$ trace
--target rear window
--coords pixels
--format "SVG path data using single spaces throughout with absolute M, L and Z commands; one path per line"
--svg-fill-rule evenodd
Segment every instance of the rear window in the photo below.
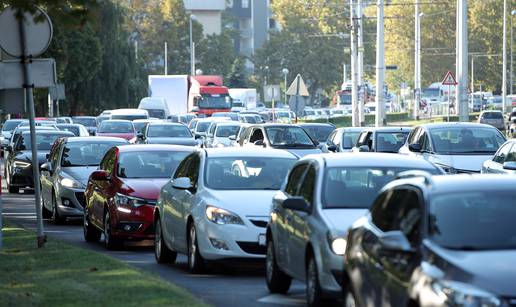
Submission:
M 502 113 L 500 112 L 485 112 L 484 114 L 483 112 L 482 118 L 487 119 L 503 119 Z
M 132 123 L 131 122 L 127 122 L 119 121 L 121 122 L 111 121 L 106 121 L 102 122 L 98 130 L 99 133 L 134 133 L 134 127 Z
M 377 138 L 376 152 L 384 152 L 397 153 L 404 143 L 409 133 L 407 132 L 394 132 L 392 133 L 378 133 Z

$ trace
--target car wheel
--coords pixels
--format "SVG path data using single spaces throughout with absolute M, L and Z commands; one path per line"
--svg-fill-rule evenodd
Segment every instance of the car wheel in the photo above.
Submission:
M 188 266 L 190 273 L 197 274 L 204 272 L 205 266 L 204 260 L 201 255 L 199 251 L 198 245 L 195 224 L 194 226 L 192 222 L 188 231 L 189 236 L 188 239 Z
M 93 226 L 89 220 L 89 218 L 85 211 L 83 218 L 83 225 L 84 239 L 88 242 L 97 242 L 99 241 L 102 234 L 101 230 L 100 232 L 94 225 Z
M 357 306 L 356 302 L 355 297 L 351 288 L 351 285 L 347 285 L 349 286 L 344 287 L 343 292 L 343 296 L 342 296 L 344 300 L 343 306 L 346 307 L 355 307 Z
M 112 229 L 110 219 L 109 209 L 108 211 L 107 209 L 104 218 L 104 243 L 106 248 L 111 249 L 115 249 L 119 244 L 119 240 L 115 237 L 112 234 Z
M 164 241 L 161 223 L 159 216 L 155 223 L 155 240 L 154 244 L 155 248 L 155 258 L 158 263 L 171 263 L 175 262 L 177 256 L 176 252 L 169 249 L 166 245 Z
M 58 211 L 58 207 L 55 195 L 56 194 L 52 193 L 52 220 L 54 224 L 59 225 L 64 223 L 65 220 L 66 219 L 61 216 L 60 215 Z
M 273 241 L 269 240 L 267 244 L 266 267 L 266 280 L 267 286 L 270 292 L 275 293 L 279 293 L 283 294 L 287 293 L 289 289 L 291 284 L 292 278 L 283 272 L 276 263 Z
M 329 306 L 334 305 L 334 302 L 329 301 L 323 299 L 323 295 L 318 276 L 318 272 L 316 264 L 315 257 L 310 257 L 306 271 L 306 287 L 307 305 L 311 307 L 320 306 Z

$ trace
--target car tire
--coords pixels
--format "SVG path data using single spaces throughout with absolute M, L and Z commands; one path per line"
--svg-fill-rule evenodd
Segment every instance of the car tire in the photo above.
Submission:
M 120 241 L 116 237 L 112 235 L 112 229 L 110 221 L 110 217 L 109 210 L 106 209 L 106 211 L 104 217 L 104 233 L 103 231 L 104 237 L 104 244 L 107 249 L 116 249 L 119 245 Z
M 325 300 L 323 296 L 323 292 L 319 282 L 318 271 L 316 263 L 315 257 L 311 256 L 308 260 L 308 264 L 306 270 L 306 290 L 307 306 L 311 307 L 326 306 L 331 306 L 335 305 L 335 302 L 330 300 Z
M 85 211 L 83 218 L 83 228 L 84 238 L 86 242 L 99 242 L 100 238 L 101 238 L 102 232 L 97 229 L 94 225 L 92 225 L 87 214 Z
M 205 263 L 199 251 L 197 239 L 197 235 L 195 226 L 192 222 L 188 230 L 188 268 L 191 274 L 199 274 L 205 272 Z
M 275 255 L 273 241 L 268 239 L 267 245 L 266 268 L 266 281 L 268 289 L 272 293 L 278 293 L 283 294 L 287 293 L 290 287 L 292 280 L 292 278 L 282 271 L 277 264 Z
M 52 193 L 52 215 L 51 213 L 52 222 L 56 225 L 60 225 L 64 223 L 65 222 L 65 218 L 60 215 L 58 209 L 58 207 L 55 195 L 56 194 Z
M 155 240 L 154 244 L 155 256 L 157 263 L 174 263 L 177 257 L 177 252 L 173 251 L 167 247 L 164 241 L 161 222 L 160 218 L 158 217 L 155 222 Z

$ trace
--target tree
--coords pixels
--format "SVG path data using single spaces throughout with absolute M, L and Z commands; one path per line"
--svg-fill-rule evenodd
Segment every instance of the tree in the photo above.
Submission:
M 236 56 L 234 52 L 233 43 L 230 36 L 224 32 L 219 35 L 213 34 L 209 35 L 202 39 L 198 46 L 201 48 L 196 48 L 196 56 L 198 60 L 197 66 L 202 70 L 204 74 L 208 75 L 212 74 L 221 75 L 225 77 L 230 75 L 231 69 Z
M 246 69 L 245 64 L 245 58 L 241 57 L 237 57 L 234 61 L 231 68 L 231 72 L 228 79 L 228 84 L 227 86 L 231 88 L 246 88 L 247 86 L 247 82 L 245 72 Z

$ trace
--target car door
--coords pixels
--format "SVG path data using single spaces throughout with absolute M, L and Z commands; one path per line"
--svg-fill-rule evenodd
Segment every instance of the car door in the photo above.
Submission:
M 47 162 L 50 163 L 51 169 L 50 171 L 45 170 L 41 170 L 40 176 L 41 190 L 41 196 L 43 200 L 43 204 L 46 204 L 47 209 L 51 210 L 51 202 L 52 192 L 55 180 L 60 155 L 64 142 L 63 140 L 58 140 L 52 147 L 48 157 Z
M 418 153 L 411 152 L 409 148 L 409 145 L 413 144 L 418 142 L 419 138 L 419 134 L 424 130 L 420 127 L 416 127 L 415 129 L 411 131 L 404 146 L 402 146 L 399 152 L 402 154 L 413 155 L 417 154 Z
M 515 147 L 513 151 L 513 143 L 511 142 L 503 145 L 496 153 L 491 160 L 485 161 L 482 167 L 482 172 L 487 173 L 498 174 L 506 172 L 503 167 L 503 163 L 506 162 L 508 155 L 511 155 L 511 161 L 514 160 L 514 152 L 512 155 L 511 154 L 511 150 L 512 152 L 516 151 Z
M 108 191 L 112 185 L 114 166 L 116 162 L 116 149 L 112 147 L 105 155 L 99 166 L 99 170 L 104 170 L 111 176 L 111 180 L 107 181 L 99 181 L 93 180 L 91 181 L 92 189 L 90 199 L 90 204 L 87 204 L 90 206 L 89 213 L 90 220 L 99 227 L 102 228 L 103 227 L 104 211 L 104 207 L 106 199 L 106 194 L 110 192 Z

